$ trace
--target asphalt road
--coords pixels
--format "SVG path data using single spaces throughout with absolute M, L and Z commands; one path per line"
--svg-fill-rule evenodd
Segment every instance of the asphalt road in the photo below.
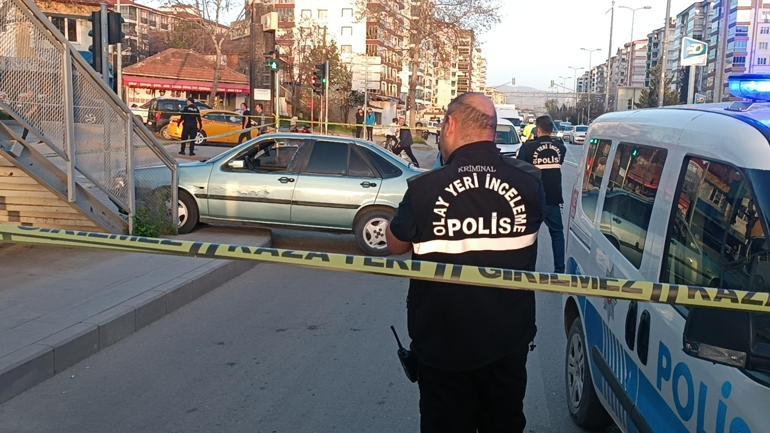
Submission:
M 418 432 L 418 389 L 403 377 L 388 326 L 393 324 L 405 335 L 405 301 L 407 282 L 399 279 L 315 271 L 274 265 L 261 265 L 202 298 L 0 406 L 0 431 L 18 433 L 53 433 L 280 432 Z M 538 323 L 537 347 L 528 361 L 529 379 L 526 406 L 529 433 L 576 433 L 581 431 L 572 424 L 565 407 L 563 363 L 565 340 L 561 317 L 561 298 L 553 295 L 537 295 Z M 356 253 L 351 236 L 277 230 L 275 246 Z M 565 199 L 569 197 L 581 148 L 571 146 L 564 169 Z M 548 236 L 541 233 L 538 269 L 546 271 L 553 269 Z M 420 159 L 432 158 L 427 151 L 420 153 Z

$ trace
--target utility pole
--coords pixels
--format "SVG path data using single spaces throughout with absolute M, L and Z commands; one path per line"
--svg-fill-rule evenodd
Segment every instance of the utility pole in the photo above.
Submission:
M 122 45 L 120 41 L 116 45 L 117 54 L 116 65 L 116 90 L 118 98 L 122 100 Z M 116 0 L 116 12 L 120 13 L 121 4 L 121 0 Z M 121 28 L 119 31 L 122 31 L 122 23 Z
M 631 49 L 629 55 L 628 67 L 627 76 L 627 85 L 630 86 L 632 85 L 631 75 L 632 77 L 632 61 L 634 54 L 634 37 L 635 15 L 637 11 L 642 10 L 648 10 L 653 8 L 648 5 L 643 7 L 634 8 L 626 6 L 619 6 L 619 8 L 626 9 L 630 10 L 632 12 L 631 29 L 631 39 L 630 37 Z
M 250 50 L 249 59 L 249 96 L 248 98 L 249 102 L 250 112 L 254 114 L 256 107 L 256 102 L 255 95 L 257 67 L 256 62 L 257 37 L 256 14 L 256 0 L 249 0 L 250 12 L 250 35 L 249 52 Z
M 590 124 L 591 118 L 591 108 L 593 100 L 592 97 L 593 84 L 592 75 L 592 53 L 596 51 L 600 51 L 600 48 L 592 49 L 585 48 L 581 48 L 582 51 L 587 51 L 589 54 L 589 65 L 588 69 L 589 79 L 588 89 L 589 99 L 587 110 L 587 121 L 586 123 Z
M 101 30 L 100 34 L 101 40 L 101 66 L 103 79 L 109 88 L 110 87 L 109 78 L 109 58 L 108 29 L 108 12 L 106 3 L 102 3 L 100 6 L 100 13 L 101 17 L 100 22 Z
M 611 14 L 611 21 L 609 37 L 608 53 L 607 68 L 607 73 L 605 91 L 605 111 L 609 111 L 609 100 L 611 84 L 612 70 L 612 49 L 613 43 L 612 43 L 614 27 L 614 22 L 615 0 L 612 0 L 612 5 L 610 10 Z
M 664 100 L 666 87 L 665 74 L 666 76 L 668 47 L 667 48 L 670 14 L 671 4 L 671 0 L 667 0 L 662 46 L 663 53 L 662 51 L 660 66 L 661 64 L 660 79 L 658 85 L 658 106 L 661 107 L 664 105 Z

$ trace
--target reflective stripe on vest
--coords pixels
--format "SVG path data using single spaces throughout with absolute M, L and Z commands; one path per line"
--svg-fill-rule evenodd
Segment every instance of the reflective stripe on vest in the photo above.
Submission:
M 459 254 L 474 251 L 498 251 L 519 250 L 533 245 L 537 239 L 537 233 L 515 237 L 497 238 L 473 238 L 458 240 L 434 240 L 413 244 L 415 254 L 420 255 L 434 253 Z

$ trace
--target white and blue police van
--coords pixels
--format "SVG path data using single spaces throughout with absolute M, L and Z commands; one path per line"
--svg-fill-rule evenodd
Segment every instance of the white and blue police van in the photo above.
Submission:
M 586 140 L 586 151 L 570 203 L 567 248 L 567 270 L 569 274 L 663 282 L 675 284 L 725 288 L 719 294 L 729 300 L 733 288 L 768 293 L 770 284 L 770 76 L 733 76 L 728 83 L 732 94 L 746 100 L 739 102 L 675 107 L 604 114 L 591 125 Z M 567 404 L 572 418 L 581 428 L 598 429 L 614 421 L 624 432 L 755 433 L 770 432 L 770 315 L 634 302 L 597 297 L 565 296 L 563 304 L 565 330 L 567 337 L 565 365 Z

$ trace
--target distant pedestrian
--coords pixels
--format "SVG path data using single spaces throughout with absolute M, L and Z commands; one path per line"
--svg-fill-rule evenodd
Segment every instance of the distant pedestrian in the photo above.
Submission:
M 550 116 L 545 115 L 537 118 L 535 122 L 535 138 L 528 141 L 522 145 L 518 154 L 518 158 L 540 168 L 545 191 L 544 222 L 548 228 L 552 243 L 555 273 L 565 273 L 565 237 L 562 216 L 563 196 L 561 167 L 564 161 L 566 153 L 566 147 L 560 138 L 553 136 L 555 125 Z
M 264 108 L 262 103 L 257 103 L 255 106 L 254 120 L 259 123 L 259 134 L 263 134 L 267 133 L 267 127 L 265 124 Z
M 247 129 L 253 127 L 254 123 L 251 118 L 251 113 L 246 103 L 245 102 L 241 104 L 241 115 L 242 113 L 241 129 L 243 130 L 239 136 L 238 143 L 242 143 L 251 139 L 251 131 L 246 131 Z
M 187 106 L 182 109 L 180 117 L 176 124 L 182 125 L 181 149 L 179 153 L 182 156 L 185 152 L 185 148 L 189 139 L 189 156 L 195 156 L 194 152 L 195 140 L 199 132 L 202 128 L 202 121 L 199 110 L 196 105 L 194 98 L 187 98 Z
M 417 167 L 419 167 L 419 163 L 412 150 L 413 140 L 411 129 L 405 125 L 405 119 L 401 118 L 399 122 L 400 123 L 399 136 L 399 144 L 395 147 L 393 152 L 398 156 L 403 150 L 411 160 L 413 164 Z
M 373 141 L 373 130 L 376 123 L 376 117 L 374 113 L 370 107 L 367 111 L 366 124 L 367 141 Z
M 359 108 L 356 113 L 355 119 L 356 129 L 355 133 L 356 138 L 361 138 L 362 136 L 364 123 L 365 121 L 365 113 L 363 109 L 364 108 Z

